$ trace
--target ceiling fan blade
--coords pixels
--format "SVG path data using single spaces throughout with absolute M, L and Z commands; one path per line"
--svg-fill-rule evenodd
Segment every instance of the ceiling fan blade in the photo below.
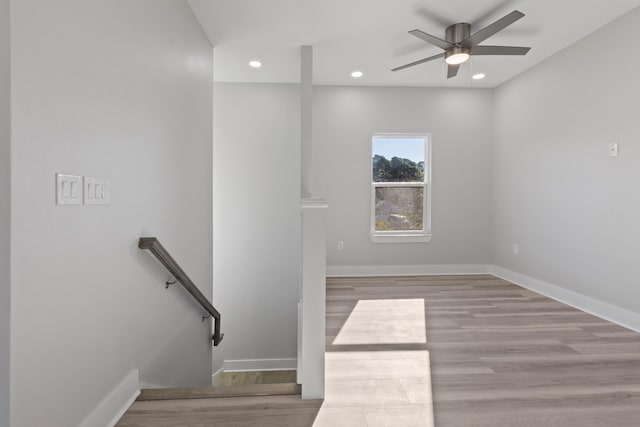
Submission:
M 508 26 L 525 16 L 522 12 L 516 10 L 478 31 L 461 43 L 467 46 L 472 47 L 477 45 Z
M 408 64 L 392 69 L 392 71 L 397 71 L 410 67 L 424 63 L 430 61 L 441 58 L 442 58 L 446 55 L 443 53 L 433 56 L 417 61 Z
M 447 79 L 449 79 L 454 77 L 457 75 L 460 65 L 461 64 L 453 65 L 449 64 L 447 70 Z
M 409 35 L 410 34 L 422 40 L 439 47 L 444 50 L 447 50 L 455 46 L 455 45 L 449 42 L 416 29 L 416 30 L 409 31 Z
M 501 46 L 476 46 L 471 49 L 471 55 L 526 55 L 531 48 L 529 47 L 502 46 Z

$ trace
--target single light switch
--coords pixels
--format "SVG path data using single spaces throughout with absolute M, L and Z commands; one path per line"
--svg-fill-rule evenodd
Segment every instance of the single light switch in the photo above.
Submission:
M 84 200 L 84 205 L 108 205 L 110 200 L 108 196 L 109 191 L 109 181 L 105 179 L 92 177 L 84 177 L 84 191 L 85 195 Z
M 56 173 L 56 205 L 82 205 L 82 177 L 80 176 Z
M 618 143 L 610 143 L 608 147 L 609 149 L 609 157 L 617 157 L 618 155 Z

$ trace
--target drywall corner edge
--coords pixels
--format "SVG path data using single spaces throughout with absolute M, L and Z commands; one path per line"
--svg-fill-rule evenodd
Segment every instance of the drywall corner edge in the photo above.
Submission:
M 212 386 L 215 386 L 220 376 L 224 371 L 224 369 L 222 368 L 220 368 L 212 374 L 212 380 L 211 382 Z

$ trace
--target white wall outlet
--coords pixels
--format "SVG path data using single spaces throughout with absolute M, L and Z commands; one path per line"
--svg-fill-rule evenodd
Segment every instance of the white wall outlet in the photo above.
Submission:
M 609 157 L 617 157 L 618 155 L 618 143 L 611 143 L 608 145 L 608 149 Z
M 100 178 L 90 177 L 84 177 L 84 205 L 105 205 L 110 203 L 110 184 L 108 180 Z
M 344 242 L 342 241 L 338 241 L 337 245 L 337 249 L 339 250 L 343 250 L 344 248 Z
M 519 253 L 519 245 L 517 244 L 513 244 L 512 247 L 512 251 L 513 255 L 518 255 Z
M 81 205 L 83 193 L 82 180 L 81 176 L 56 173 L 56 205 Z

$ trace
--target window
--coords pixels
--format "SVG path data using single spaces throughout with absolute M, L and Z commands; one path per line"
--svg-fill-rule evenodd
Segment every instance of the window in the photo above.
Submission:
M 430 143 L 429 136 L 425 134 L 375 134 L 372 139 L 372 191 L 371 236 L 372 242 L 429 242 L 432 237 L 430 225 Z

